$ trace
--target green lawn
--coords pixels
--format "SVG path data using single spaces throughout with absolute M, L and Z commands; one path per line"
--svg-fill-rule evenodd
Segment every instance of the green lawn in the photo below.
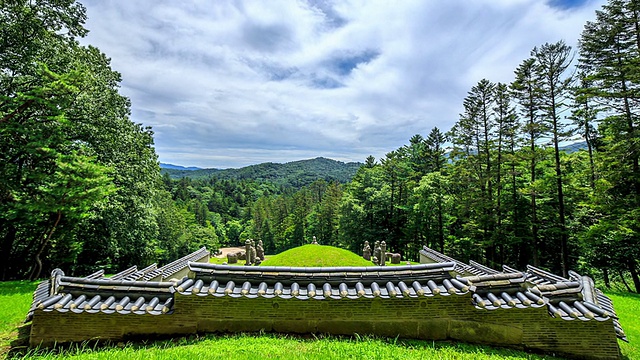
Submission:
M 371 262 L 352 252 L 332 246 L 308 244 L 285 251 L 279 254 L 268 257 L 261 265 L 264 266 L 291 266 L 314 267 L 362 266 L 372 266 Z
M 94 345 L 80 345 L 55 352 L 51 351 L 20 353 L 15 350 L 23 350 L 29 327 L 22 324 L 31 302 L 31 296 L 36 284 L 32 282 L 0 282 L 0 359 L 6 358 L 11 350 L 17 358 L 26 359 L 173 359 L 177 358 L 190 359 L 210 358 L 231 359 L 253 359 L 257 358 L 278 359 L 427 359 L 556 359 L 549 356 L 540 356 L 511 350 L 456 343 L 362 337 L 357 336 L 350 338 L 308 336 L 304 338 L 270 334 L 243 334 L 223 336 L 209 335 L 158 341 L 116 344 L 112 346 L 95 347 Z M 608 294 L 613 300 L 630 343 L 620 342 L 623 355 L 630 359 L 640 359 L 640 295 L 616 292 Z
M 627 343 L 620 341 L 619 342 L 623 355 L 627 355 L 628 359 L 640 359 L 640 294 L 636 294 L 623 292 L 611 292 L 606 294 L 612 299 L 616 311 L 620 319 L 621 324 L 630 343 Z
M 273 255 L 265 255 L 265 261 L 260 265 L 265 266 L 294 266 L 317 267 L 361 266 L 375 266 L 372 262 L 366 260 L 358 255 L 346 250 L 330 246 L 309 244 L 303 246 L 288 250 L 279 254 Z M 222 264 L 227 262 L 227 257 L 210 257 L 210 263 L 215 264 Z M 387 260 L 387 265 L 391 266 L 398 265 L 407 265 L 407 261 L 403 261 L 399 264 L 392 264 Z M 246 264 L 245 260 L 239 260 L 235 265 L 242 266 Z M 417 262 L 408 262 L 413 265 L 420 264 Z

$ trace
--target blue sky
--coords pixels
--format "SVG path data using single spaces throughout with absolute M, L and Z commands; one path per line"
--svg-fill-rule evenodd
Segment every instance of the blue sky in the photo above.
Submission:
M 605 0 L 458 0 L 446 1 L 424 0 L 384 1 L 368 0 L 250 1 L 230 0 L 177 2 L 169 0 L 85 0 L 90 33 L 83 42 L 97 46 L 112 59 L 112 67 L 123 74 L 122 93 L 132 100 L 132 120 L 154 128 L 156 148 L 161 162 L 211 168 L 239 167 L 264 162 L 285 162 L 322 156 L 344 161 L 363 161 L 370 154 L 378 159 L 388 152 L 406 144 L 413 134 L 426 135 L 435 125 L 445 132 L 457 121 L 466 92 L 483 77 L 492 81 L 511 82 L 516 65 L 528 57 L 532 47 L 562 39 L 574 47 L 586 20 L 594 19 L 594 12 L 604 4 Z

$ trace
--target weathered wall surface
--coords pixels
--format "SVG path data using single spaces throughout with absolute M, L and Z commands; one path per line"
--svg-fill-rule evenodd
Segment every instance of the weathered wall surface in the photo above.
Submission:
M 617 359 L 620 355 L 611 320 L 603 321 L 561 320 L 549 316 L 546 306 L 536 308 L 484 310 L 471 306 L 471 295 L 440 295 L 428 297 L 375 298 L 307 300 L 257 297 L 219 297 L 176 294 L 174 310 L 172 314 L 156 315 L 86 313 L 62 313 L 55 311 L 38 311 L 34 317 L 30 340 L 32 345 L 79 341 L 89 338 L 118 340 L 137 335 L 256 331 L 295 333 L 363 334 L 436 340 L 452 339 L 461 341 L 528 349 L 535 349 L 589 359 Z

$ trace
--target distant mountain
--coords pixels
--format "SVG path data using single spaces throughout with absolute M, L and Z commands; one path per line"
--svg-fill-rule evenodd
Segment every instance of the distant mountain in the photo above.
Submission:
M 587 145 L 586 141 L 579 141 L 581 142 L 577 142 L 559 147 L 559 150 L 567 152 L 568 154 L 581 150 L 585 150 L 587 149 Z
M 319 179 L 323 179 L 327 181 L 337 181 L 343 183 L 348 183 L 363 164 L 355 162 L 346 163 L 321 157 L 313 159 L 296 161 L 282 164 L 269 162 L 235 169 L 205 169 L 191 170 L 164 168 L 160 171 L 167 174 L 174 179 L 185 177 L 194 178 L 205 178 L 214 177 L 220 179 L 229 179 L 240 180 L 244 179 L 269 182 L 280 185 L 291 186 L 298 188 L 308 185 Z
M 177 165 L 162 163 L 160 163 L 160 168 L 163 169 L 181 170 L 186 171 L 190 171 L 199 170 L 202 168 L 194 167 L 185 167 Z

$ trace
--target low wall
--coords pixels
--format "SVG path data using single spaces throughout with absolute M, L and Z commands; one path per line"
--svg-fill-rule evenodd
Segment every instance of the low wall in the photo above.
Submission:
M 565 320 L 549 317 L 547 306 L 489 310 L 477 308 L 471 305 L 471 294 L 457 295 L 440 295 L 428 297 L 333 299 L 312 299 L 248 297 L 216 297 L 176 293 L 173 313 L 157 315 L 87 313 L 63 313 L 56 311 L 39 311 L 33 320 L 30 341 L 32 346 L 85 340 L 89 338 L 119 340 L 140 335 L 173 335 L 218 332 L 251 332 L 260 331 L 290 333 L 323 333 L 340 335 L 373 334 L 382 336 L 437 340 L 449 339 L 467 342 L 540 350 L 586 359 L 617 359 L 620 355 L 611 319 L 604 321 Z

